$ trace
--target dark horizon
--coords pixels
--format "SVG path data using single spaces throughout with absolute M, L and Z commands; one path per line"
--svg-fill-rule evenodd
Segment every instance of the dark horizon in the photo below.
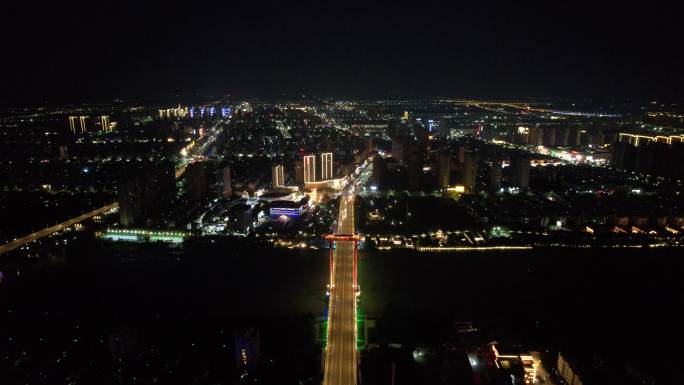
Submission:
M 141 5 L 109 3 L 96 7 L 56 4 L 30 7 L 14 4 L 7 6 L 0 29 L 7 38 L 0 99 L 5 102 L 71 102 L 206 94 L 265 99 L 311 97 L 353 98 L 450 96 L 498 99 L 527 98 L 663 98 L 680 101 L 684 93 L 684 77 L 680 69 L 682 29 L 671 9 L 654 5 L 639 7 L 611 2 L 607 4 L 518 4 L 448 5 L 435 2 L 419 6 L 375 2 L 365 5 L 326 3 L 284 5 L 274 1 L 255 6 L 218 4 L 190 6 Z

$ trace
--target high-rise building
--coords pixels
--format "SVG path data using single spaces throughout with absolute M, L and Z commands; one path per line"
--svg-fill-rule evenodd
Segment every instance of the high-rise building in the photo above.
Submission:
M 71 133 L 74 134 L 77 132 L 76 127 L 76 122 L 77 116 L 70 116 L 68 117 L 69 123 L 69 128 Z
M 543 145 L 549 147 L 553 147 L 556 143 L 556 131 L 555 127 L 547 127 L 547 128 L 543 130 Z
M 582 385 L 583 383 L 580 377 L 575 368 L 573 368 L 567 360 L 566 360 L 559 351 L 558 355 L 557 364 L 556 368 L 557 372 L 564 381 L 565 384 L 572 385 Z
M 537 146 L 542 145 L 543 141 L 543 134 L 542 130 L 538 127 L 529 127 L 528 130 L 528 138 L 525 144 L 529 144 L 535 146 Z
M 473 153 L 471 152 L 466 152 L 464 157 L 463 168 L 463 183 L 466 193 L 473 193 L 475 192 L 477 172 L 477 163 Z
M 100 118 L 102 130 L 104 132 L 110 132 L 110 123 L 109 116 L 105 115 L 102 115 Z
M 324 180 L 333 179 L 333 155 L 332 151 L 327 153 L 321 153 L 321 179 Z
M 521 190 L 525 190 L 529 187 L 530 167 L 530 159 L 523 157 L 519 157 L 511 159 L 511 177 L 510 184 L 515 187 L 517 187 Z
M 392 156 L 395 160 L 399 162 L 403 162 L 405 158 L 407 150 L 407 141 L 406 137 L 397 137 L 392 139 Z
M 365 149 L 366 155 L 370 155 L 373 151 L 374 150 L 373 139 L 372 137 L 368 137 L 365 141 Z
M 420 153 L 416 152 L 412 152 L 410 155 L 410 160 L 406 166 L 407 170 L 408 184 L 408 189 L 411 191 L 419 191 L 421 186 L 421 180 L 420 176 L 423 163 Z
M 429 150 L 430 144 L 429 137 L 429 133 L 426 129 L 422 124 L 416 124 L 413 131 L 417 142 L 418 150 L 426 154 Z
M 578 127 L 572 127 L 571 129 L 570 127 L 568 138 L 567 145 L 572 147 L 579 146 L 581 141 L 580 137 L 581 133 L 581 129 Z
M 303 157 L 303 180 L 305 184 L 316 181 L 316 155 L 307 155 Z
M 604 136 L 603 132 L 599 131 L 597 131 L 592 133 L 590 144 L 594 146 L 602 146 L 605 142 Z
M 300 159 L 295 162 L 295 182 L 300 186 L 304 184 L 304 159 Z
M 491 166 L 489 173 L 489 180 L 488 189 L 491 193 L 495 194 L 500 192 L 502 181 L 502 162 L 499 158 L 492 159 Z
M 684 174 L 684 135 L 664 136 L 651 136 L 620 133 L 612 147 L 612 166 L 620 170 L 635 171 L 655 175 L 681 178 Z
M 451 156 L 447 153 L 440 153 L 439 156 L 438 174 L 439 182 L 438 180 L 439 187 L 443 188 L 447 188 L 450 186 L 451 164 Z
M 272 167 L 272 187 L 274 188 L 283 187 L 285 184 L 284 173 L 284 169 L 283 165 L 277 165 Z
M 199 200 L 206 196 L 209 191 L 209 183 L 211 170 L 210 170 L 208 162 L 195 162 L 188 165 L 184 174 L 188 196 L 190 200 L 194 201 Z
M 87 116 L 80 116 L 79 119 L 80 123 L 80 127 L 81 133 L 83 133 L 87 132 L 86 121 L 86 119 L 89 117 Z
M 568 145 L 568 142 L 570 133 L 570 129 L 567 127 L 560 127 L 556 130 L 555 145 L 558 146 L 564 147 Z
M 143 169 L 134 169 L 124 175 L 117 184 L 117 199 L 119 203 L 119 209 L 120 223 L 124 226 L 151 226 L 162 225 L 164 213 L 172 203 L 175 192 L 175 176 L 173 164 L 164 164 Z
M 223 185 L 222 194 L 224 198 L 230 198 L 232 195 L 232 186 L 231 171 L 230 166 L 225 166 L 222 170 L 222 183 Z
M 459 145 L 456 149 L 456 160 L 457 160 L 459 164 L 463 164 L 465 160 L 465 146 L 463 145 Z
M 439 135 L 444 138 L 448 138 L 449 137 L 452 125 L 450 121 L 446 119 L 441 119 L 439 122 Z
M 387 162 L 384 157 L 379 156 L 373 157 L 372 174 L 373 181 L 376 187 L 380 186 L 381 182 L 383 178 L 386 173 L 387 167 Z
M 586 147 L 590 145 L 588 144 L 591 144 L 592 137 L 592 133 L 585 130 L 580 131 L 580 146 L 582 147 Z

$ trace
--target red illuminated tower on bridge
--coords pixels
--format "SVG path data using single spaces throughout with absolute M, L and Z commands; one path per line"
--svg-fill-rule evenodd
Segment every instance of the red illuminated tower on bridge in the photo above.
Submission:
M 333 234 L 325 235 L 325 239 L 329 241 L 329 265 L 330 285 L 333 286 L 334 252 L 334 243 L 337 241 L 354 241 L 354 255 L 353 259 L 354 281 L 354 289 L 357 290 L 359 289 L 357 277 L 358 267 L 358 244 L 362 237 L 357 235 Z

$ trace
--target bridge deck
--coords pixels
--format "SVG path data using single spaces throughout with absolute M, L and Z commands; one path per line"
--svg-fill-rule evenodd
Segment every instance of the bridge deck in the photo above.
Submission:
M 354 241 L 338 241 L 333 264 L 333 286 L 330 291 L 327 347 L 326 352 L 323 385 L 355 385 L 357 377 L 356 322 L 356 291 L 354 285 Z M 338 233 L 354 235 L 354 210 L 353 197 L 342 197 L 341 202 L 338 223 Z

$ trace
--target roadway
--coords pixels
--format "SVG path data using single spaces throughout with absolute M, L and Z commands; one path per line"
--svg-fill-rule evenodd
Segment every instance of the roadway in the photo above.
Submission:
M 323 385 L 355 385 L 357 377 L 356 324 L 356 290 L 354 286 L 354 241 L 337 241 L 337 248 L 334 256 L 332 280 L 333 284 L 330 291 L 327 345 L 326 349 Z M 354 196 L 350 194 L 341 198 L 338 221 L 338 234 L 354 235 Z
M 176 167 L 176 171 L 175 173 L 176 179 L 179 179 L 184 173 L 188 165 L 194 161 L 195 161 L 196 157 L 207 157 L 208 153 L 222 131 L 222 126 L 227 120 L 222 119 L 214 124 L 204 135 L 191 145 L 184 147 L 181 151 L 181 157 Z
M 44 237 L 65 229 L 72 225 L 106 212 L 110 210 L 118 207 L 118 201 L 110 204 L 66 221 L 58 224 L 54 226 L 43 229 L 12 241 L 0 246 L 0 254 L 2 254 L 23 246 L 28 243 L 32 242 Z

